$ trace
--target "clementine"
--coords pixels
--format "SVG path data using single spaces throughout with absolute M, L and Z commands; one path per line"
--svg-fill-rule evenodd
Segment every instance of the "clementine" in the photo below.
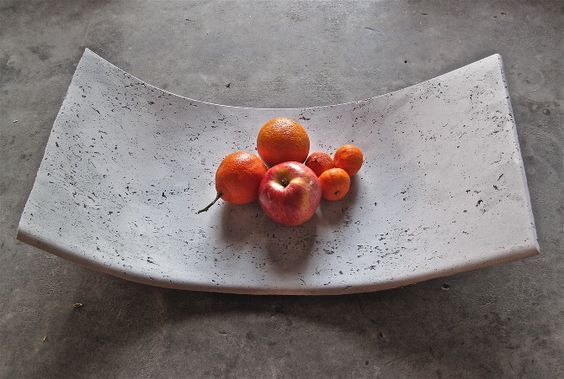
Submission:
M 228 202 L 236 204 L 244 204 L 252 202 L 258 198 L 258 191 L 259 185 L 266 171 L 266 167 L 262 160 L 256 155 L 243 151 L 237 151 L 226 156 L 220 164 L 216 172 L 215 179 L 215 184 L 217 195 L 213 202 L 201 210 L 197 212 L 198 214 L 206 211 L 220 198 Z
M 335 154 L 334 159 L 335 167 L 344 169 L 348 173 L 350 177 L 354 176 L 360 169 L 363 163 L 364 158 L 361 149 L 356 146 L 351 144 L 347 144 L 342 146 L 338 148 Z
M 309 168 L 313 170 L 318 177 L 325 171 L 334 168 L 334 162 L 330 155 L 326 153 L 316 151 L 311 154 L 307 159 L 305 163 Z
M 322 195 L 324 199 L 333 201 L 334 200 L 339 200 L 345 197 L 348 192 L 350 188 L 350 177 L 346 171 L 340 168 L 333 168 L 323 172 L 319 177 L 320 182 L 322 191 Z
M 296 161 L 302 163 L 306 160 L 309 152 L 310 144 L 309 136 L 303 126 L 297 122 L 288 118 L 278 117 L 269 120 L 263 125 L 258 134 L 257 139 L 257 149 L 260 156 L 269 166 L 288 161 Z

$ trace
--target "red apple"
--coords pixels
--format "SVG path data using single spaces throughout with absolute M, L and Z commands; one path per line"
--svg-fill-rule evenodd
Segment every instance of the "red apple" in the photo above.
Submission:
M 308 167 L 301 163 L 291 161 L 278 164 L 270 168 L 263 177 L 259 187 L 259 202 L 264 212 L 274 221 L 283 224 L 293 226 L 302 224 L 311 218 L 314 214 L 320 202 L 321 196 L 321 188 L 319 180 L 314 172 Z

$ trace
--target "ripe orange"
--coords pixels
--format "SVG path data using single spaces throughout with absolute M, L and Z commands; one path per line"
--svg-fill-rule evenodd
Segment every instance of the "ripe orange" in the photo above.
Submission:
M 257 149 L 260 156 L 269 166 L 288 161 L 296 161 L 302 163 L 306 160 L 309 152 L 310 142 L 309 137 L 303 126 L 295 121 L 288 118 L 279 117 L 271 119 L 264 124 L 258 133 L 257 142 Z
M 356 146 L 351 144 L 340 146 L 337 150 L 334 157 L 335 167 L 344 169 L 348 173 L 350 177 L 354 176 L 359 170 L 363 163 L 363 155 L 361 149 Z
M 266 167 L 262 160 L 256 155 L 242 151 L 237 151 L 226 156 L 220 164 L 216 172 L 215 179 L 215 183 L 217 195 L 213 202 L 203 209 L 196 213 L 206 212 L 220 197 L 224 200 L 236 204 L 244 204 L 252 202 L 258 198 L 258 190 L 260 182 L 266 171 Z
M 318 152 L 316 151 L 311 154 L 306 160 L 305 165 L 312 169 L 318 177 L 325 171 L 334 168 L 334 162 L 330 155 L 326 153 L 322 152 Z
M 323 172 L 319 178 L 321 186 L 323 198 L 327 200 L 339 200 L 343 198 L 348 192 L 350 188 L 350 177 L 346 171 L 340 168 L 333 168 Z

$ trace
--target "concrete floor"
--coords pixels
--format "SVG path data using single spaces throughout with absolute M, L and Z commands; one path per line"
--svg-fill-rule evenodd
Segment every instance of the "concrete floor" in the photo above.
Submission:
M 465 377 L 564 377 L 564 106 L 564 7 L 561 1 L 464 1 L 290 2 L 123 1 L 57 0 L 46 1 L 0 0 L 0 377 Z M 146 81 L 179 94 L 225 104 L 255 106 L 294 106 L 327 104 L 365 98 L 427 79 L 495 52 L 503 54 L 522 147 L 542 252 L 541 256 L 519 262 L 379 293 L 339 297 L 259 297 L 183 292 L 136 285 L 86 270 L 14 240 L 16 227 L 51 128 L 80 55 L 86 46 Z

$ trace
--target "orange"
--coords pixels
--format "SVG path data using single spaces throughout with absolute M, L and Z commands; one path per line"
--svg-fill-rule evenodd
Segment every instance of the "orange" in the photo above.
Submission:
M 311 154 L 307 159 L 305 165 L 312 169 L 318 177 L 325 171 L 334 168 L 334 162 L 330 155 L 326 153 L 316 151 Z
M 342 146 L 338 148 L 335 154 L 334 159 L 335 167 L 344 169 L 348 173 L 350 177 L 354 176 L 359 170 L 363 163 L 363 155 L 361 149 L 356 146 L 351 144 L 347 144 Z
M 242 151 L 237 151 L 226 156 L 220 164 L 216 172 L 215 179 L 215 183 L 217 195 L 214 201 L 205 208 L 196 213 L 206 212 L 219 198 L 235 204 L 244 204 L 252 202 L 258 198 L 258 190 L 260 182 L 266 172 L 266 167 L 263 162 L 257 155 Z
M 258 133 L 257 142 L 257 149 L 260 156 L 269 166 L 288 161 L 296 161 L 302 163 L 306 160 L 309 152 L 310 142 L 308 134 L 302 125 L 295 121 L 288 118 L 279 117 L 271 119 L 264 124 Z
M 323 198 L 327 200 L 339 200 L 345 197 L 348 192 L 350 188 L 350 177 L 346 171 L 340 168 L 333 168 L 323 172 L 319 178 L 321 186 Z

